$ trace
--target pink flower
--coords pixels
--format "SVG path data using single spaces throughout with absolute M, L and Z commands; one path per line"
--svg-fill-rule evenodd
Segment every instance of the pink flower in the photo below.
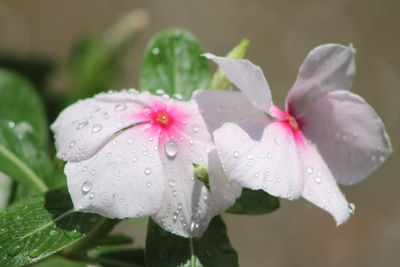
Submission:
M 275 196 L 291 199 L 302 197 L 332 214 L 338 224 L 345 222 L 354 211 L 354 205 L 347 202 L 336 183 L 349 184 L 357 183 L 366 177 L 380 165 L 388 155 L 391 149 L 390 142 L 381 120 L 372 108 L 360 97 L 349 92 L 355 72 L 354 48 L 335 44 L 328 44 L 317 47 L 310 52 L 301 67 L 296 81 L 286 99 L 286 111 L 281 110 L 272 104 L 270 89 L 261 69 L 247 60 L 237 60 L 219 57 L 209 54 L 205 55 L 220 66 L 231 81 L 239 88 L 249 101 L 246 113 L 253 115 L 242 120 L 225 124 L 214 133 L 215 142 L 227 176 L 244 186 L 253 189 L 262 189 Z M 230 103 L 229 96 L 224 96 L 217 100 L 213 96 L 213 102 Z M 216 111 L 208 110 L 208 115 Z M 274 118 L 269 119 L 267 114 Z
M 76 210 L 97 213 L 110 218 L 118 218 L 150 216 L 165 229 L 183 236 L 198 236 L 206 229 L 211 218 L 220 213 L 233 204 L 242 189 L 226 181 L 218 162 L 218 158 L 208 130 L 198 110 L 197 104 L 193 101 L 183 102 L 130 90 L 126 91 L 98 95 L 93 98 L 80 101 L 65 109 L 52 126 L 55 136 L 58 157 L 67 161 L 65 172 L 67 176 L 69 191 Z M 193 164 L 212 168 L 209 174 L 210 189 L 195 178 Z

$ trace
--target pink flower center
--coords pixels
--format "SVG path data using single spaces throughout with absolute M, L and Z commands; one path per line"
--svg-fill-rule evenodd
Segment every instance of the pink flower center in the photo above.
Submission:
M 166 102 L 158 100 L 153 100 L 138 113 L 134 115 L 135 120 L 143 121 L 143 126 L 146 126 L 145 131 L 150 137 L 155 138 L 159 138 L 160 144 L 164 145 L 166 141 L 171 140 L 178 140 L 182 135 L 182 131 L 185 126 L 186 121 L 190 119 L 191 115 L 189 111 L 184 108 L 183 106 L 171 101 L 172 102 Z
M 297 119 L 288 112 L 285 112 L 281 110 L 277 107 L 275 106 L 271 106 L 270 111 L 271 115 L 273 115 L 276 119 L 275 121 L 280 123 L 282 127 L 283 127 L 287 130 L 290 135 L 292 135 L 295 140 L 299 145 L 304 144 L 304 139 L 305 141 L 303 134 L 301 130 L 301 125 Z

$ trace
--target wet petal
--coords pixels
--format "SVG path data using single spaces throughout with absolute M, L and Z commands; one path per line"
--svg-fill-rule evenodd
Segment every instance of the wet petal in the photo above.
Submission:
M 215 62 L 222 69 L 229 80 L 236 86 L 240 89 L 252 104 L 261 110 L 267 113 L 269 112 L 269 109 L 272 104 L 271 92 L 268 84 L 260 67 L 255 65 L 248 60 L 240 59 L 235 59 L 220 57 L 207 53 L 205 56 Z
M 345 46 L 337 44 L 326 44 L 314 48 L 307 56 L 300 68 L 298 76 L 286 100 L 286 108 L 292 115 L 299 116 L 309 108 L 314 102 L 327 93 L 336 90 L 350 90 L 355 73 L 355 63 L 354 59 L 355 51 L 352 46 Z
M 132 94 L 119 92 L 110 94 L 101 94 L 93 98 L 80 101 L 66 108 L 59 116 L 51 127 L 55 135 L 55 142 L 57 150 L 57 156 L 62 159 L 68 161 L 81 161 L 89 158 L 97 152 L 118 133 L 118 131 L 138 121 L 130 119 L 129 115 L 135 113 L 141 106 L 133 101 L 136 97 Z
M 316 144 L 323 158 L 333 173 L 337 181 L 344 184 L 353 184 L 359 182 L 381 165 L 390 152 L 391 148 L 390 141 L 382 121 L 375 112 L 361 97 L 346 91 L 336 91 L 326 95 L 315 103 L 304 115 L 300 120 L 306 136 Z
M 237 198 L 241 196 L 242 187 L 237 183 L 229 179 L 225 174 L 223 170 L 222 165 L 219 158 L 216 150 L 213 150 L 209 155 L 209 162 L 208 166 L 209 182 L 211 194 L 213 201 L 215 215 L 219 214 L 223 212 L 234 204 Z
M 241 92 L 213 90 L 204 90 L 202 91 L 196 91 L 193 96 L 193 98 L 198 104 L 201 113 L 207 124 L 208 129 L 211 132 L 222 126 L 226 122 L 244 120 L 261 120 L 267 118 L 266 114 L 253 106 Z
M 332 174 L 322 158 L 316 149 L 313 144 L 307 144 L 299 149 L 301 158 L 302 168 L 304 175 L 304 188 L 302 196 L 309 201 L 328 212 L 334 217 L 338 225 L 344 223 L 354 211 L 354 207 L 348 203 L 338 187 Z
M 164 168 L 164 178 L 167 182 L 166 191 L 160 209 L 152 217 L 157 223 L 165 229 L 176 234 L 187 237 L 192 236 L 199 236 L 204 232 L 208 224 L 214 213 L 209 211 L 209 206 L 212 207 L 212 199 L 206 186 L 198 180 L 194 178 L 194 171 L 192 163 L 188 158 L 188 155 L 184 149 L 180 147 L 180 151 L 174 159 L 161 155 Z
M 223 126 L 214 133 L 215 142 L 223 165 L 227 176 L 231 179 L 245 187 L 253 189 L 262 189 L 272 195 L 285 198 L 292 199 L 300 197 L 303 187 L 302 175 L 300 166 L 299 157 L 294 139 L 280 123 L 276 122 L 269 123 L 267 126 L 265 122 L 259 122 L 261 123 L 243 124 L 239 126 L 232 123 L 228 123 Z
M 78 163 L 68 162 L 65 168 L 65 172 L 67 176 L 69 191 L 76 210 L 81 211 L 97 213 L 107 217 L 114 218 L 139 217 L 153 214 L 160 207 L 162 200 L 166 184 L 158 152 L 158 145 L 157 140 L 150 142 L 146 138 L 142 131 L 144 126 L 133 128 L 124 132 L 105 145 L 96 155 L 89 159 Z

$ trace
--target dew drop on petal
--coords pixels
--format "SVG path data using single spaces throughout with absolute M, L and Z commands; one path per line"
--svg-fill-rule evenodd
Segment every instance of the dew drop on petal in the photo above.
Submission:
M 81 129 L 86 126 L 88 125 L 88 121 L 84 121 L 84 122 L 79 123 L 77 127 L 77 129 Z
M 314 177 L 314 181 L 318 184 L 322 183 L 321 182 L 321 178 L 319 176 L 315 176 L 317 177 Z
M 152 171 L 150 168 L 146 168 L 144 172 L 145 172 L 146 175 L 150 175 Z
M 91 191 L 91 190 L 93 186 L 93 184 L 91 182 L 87 181 L 83 183 L 81 189 L 83 194 L 86 194 Z
M 313 172 L 313 167 L 312 169 L 309 165 L 306 169 L 307 173 L 311 175 Z
M 127 109 L 127 105 L 124 103 L 118 103 L 117 105 L 116 103 L 114 110 L 118 112 L 121 111 L 125 111 Z
M 349 203 L 348 206 L 348 212 L 352 215 L 354 215 L 355 211 L 355 204 L 353 203 Z
M 193 132 L 197 133 L 199 131 L 199 127 L 196 125 L 194 125 L 193 128 Z
M 130 137 L 126 139 L 127 144 L 129 144 L 129 145 L 133 143 L 134 139 L 131 137 Z
M 69 147 L 72 148 L 74 147 L 76 142 L 75 141 L 71 141 Z
M 233 157 L 236 158 L 238 158 L 240 154 L 239 153 L 238 151 L 234 151 L 233 153 Z
M 178 151 L 178 147 L 175 141 L 171 140 L 168 140 L 165 144 L 165 151 L 167 155 L 167 156 L 172 157 L 176 156 L 176 155 Z
M 92 131 L 93 133 L 97 133 L 101 131 L 102 130 L 102 126 L 103 125 L 97 124 L 92 127 Z

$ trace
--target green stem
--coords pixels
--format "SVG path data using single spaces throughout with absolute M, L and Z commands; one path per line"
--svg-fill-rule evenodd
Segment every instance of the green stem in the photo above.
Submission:
M 5 166 L 8 164 L 11 170 L 13 169 L 18 173 L 15 175 L 9 175 L 9 177 L 19 181 L 18 182 L 24 183 L 34 187 L 38 190 L 42 192 L 48 191 L 48 188 L 41 178 L 35 174 L 31 168 L 22 161 L 6 148 L 0 145 L 0 159 L 6 160 Z
M 190 242 L 190 250 L 191 256 L 190 263 L 190 267 L 196 267 L 197 263 L 196 265 L 196 258 L 194 254 L 193 244 L 193 240 L 191 237 Z

